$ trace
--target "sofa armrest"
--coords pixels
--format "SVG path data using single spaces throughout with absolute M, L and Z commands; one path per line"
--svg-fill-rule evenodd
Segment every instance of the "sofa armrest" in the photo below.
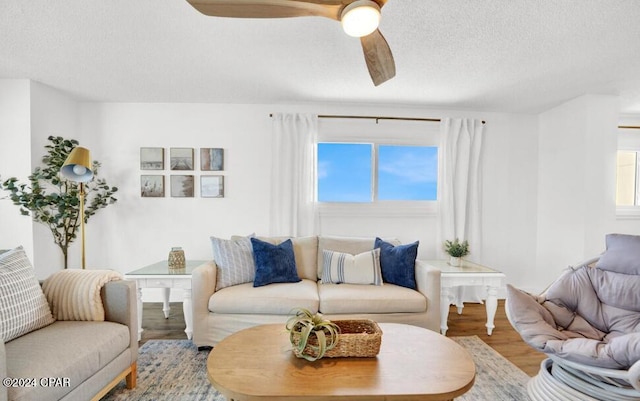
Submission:
M 6 356 L 4 341 L 0 341 L 0 378 L 4 379 L 7 375 Z M 1 385 L 0 390 L 0 401 L 8 401 L 8 396 L 7 387 Z
M 196 346 L 201 346 L 205 345 L 200 338 L 205 338 L 207 334 L 207 328 L 205 324 L 209 311 L 208 306 L 210 297 L 214 294 L 216 288 L 217 274 L 217 265 L 213 260 L 205 263 L 195 268 L 192 272 L 192 301 L 193 323 L 193 341 Z
M 132 351 L 132 363 L 136 361 L 138 353 L 138 318 L 136 285 L 135 281 L 125 280 L 118 280 L 106 283 L 101 290 L 101 296 L 105 312 L 105 320 L 123 324 L 129 327 L 130 335 L 130 347 Z
M 428 328 L 439 333 L 440 329 L 441 311 L 440 307 L 441 299 L 441 270 L 429 265 L 425 262 L 420 260 L 416 260 L 415 267 L 415 275 L 417 287 L 417 290 L 427 298 L 428 304 L 428 320 L 427 324 Z

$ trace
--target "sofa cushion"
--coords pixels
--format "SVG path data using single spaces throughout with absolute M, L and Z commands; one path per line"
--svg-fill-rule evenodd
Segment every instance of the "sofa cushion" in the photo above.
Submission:
M 318 236 L 302 237 L 262 237 L 260 236 L 256 238 L 275 245 L 280 244 L 288 239 L 291 239 L 293 246 L 297 272 L 299 277 L 303 279 L 317 280 L 318 240 Z
M 251 283 L 228 287 L 214 293 L 209 300 L 208 307 L 210 312 L 228 314 L 266 314 L 287 315 L 295 308 L 305 308 L 314 313 L 318 311 L 319 302 L 317 285 L 315 281 L 304 279 L 296 283 L 278 283 L 254 288 Z
M 640 274 L 640 236 L 635 235 L 615 234 L 608 234 L 606 237 L 606 250 L 601 256 L 595 266 L 600 269 L 619 273 L 636 275 Z
M 322 269 L 324 265 L 323 250 L 329 250 L 356 255 L 374 249 L 375 238 L 357 237 L 322 236 L 318 237 L 318 244 L 317 277 L 319 280 L 322 276 Z M 390 243 L 399 244 L 400 242 L 396 240 L 389 240 Z
M 320 302 L 320 312 L 326 314 L 378 313 L 392 313 L 425 312 L 427 308 L 427 300 L 423 295 L 416 291 L 401 286 L 386 284 L 382 286 L 367 286 L 351 284 L 318 284 L 318 291 Z
M 293 244 L 291 240 L 287 240 L 278 245 L 273 245 L 255 238 L 251 238 L 254 260 L 256 271 L 253 286 L 257 287 L 275 283 L 285 283 L 298 282 L 301 280 L 297 273 L 293 248 Z
M 68 378 L 71 387 L 42 387 L 9 388 L 9 399 L 25 401 L 30 400 L 57 400 L 86 380 L 108 364 L 129 347 L 130 341 L 129 329 L 126 325 L 110 322 L 89 322 L 59 321 L 5 344 L 7 363 L 7 377 Z
M 417 241 L 413 243 L 404 245 L 397 245 L 384 241 L 376 237 L 375 244 L 375 248 L 380 248 L 380 260 L 383 279 L 385 282 L 398 285 L 416 290 L 415 269 L 415 264 L 419 242 Z
M 227 240 L 214 237 L 210 237 L 213 251 L 213 257 L 218 269 L 217 268 L 216 290 L 230 286 L 254 281 L 255 275 L 255 269 L 252 246 L 249 237 L 235 237 L 231 240 Z
M 32 265 L 21 246 L 13 250 L 0 254 L 0 336 L 5 343 L 25 334 L 48 325 L 54 322 L 48 303 L 36 277 Z
M 323 250 L 324 263 L 322 277 L 322 283 L 333 283 L 338 284 L 343 283 L 372 285 L 382 285 L 382 278 L 380 264 L 380 250 L 376 249 L 355 255 L 327 250 Z

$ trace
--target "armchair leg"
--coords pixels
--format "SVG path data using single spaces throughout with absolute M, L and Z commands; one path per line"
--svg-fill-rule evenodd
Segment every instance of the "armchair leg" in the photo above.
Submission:
M 137 362 L 134 362 L 131 366 L 131 371 L 126 377 L 126 388 L 128 389 L 132 389 L 136 387 L 137 375 Z

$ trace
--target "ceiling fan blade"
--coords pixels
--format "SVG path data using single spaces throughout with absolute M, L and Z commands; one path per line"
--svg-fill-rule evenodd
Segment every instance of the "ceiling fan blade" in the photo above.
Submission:
M 306 16 L 320 16 L 338 20 L 339 13 L 343 6 L 343 1 L 339 0 L 187 0 L 192 6 L 203 14 L 210 16 L 245 18 L 282 18 Z
M 395 64 L 391 50 L 386 40 L 378 29 L 371 34 L 360 38 L 368 70 L 375 86 L 379 85 L 394 77 L 396 73 Z

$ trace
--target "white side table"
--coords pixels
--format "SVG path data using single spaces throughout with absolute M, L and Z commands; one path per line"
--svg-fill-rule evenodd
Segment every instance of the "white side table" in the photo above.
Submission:
M 186 267 L 183 269 L 170 269 L 166 260 L 149 265 L 137 270 L 125 274 L 125 279 L 135 280 L 137 285 L 138 330 L 138 341 L 140 341 L 143 330 L 142 327 L 142 314 L 143 310 L 142 305 L 142 288 L 162 288 L 164 291 L 163 310 L 165 318 L 169 317 L 170 308 L 169 303 L 171 288 L 179 288 L 184 290 L 183 309 L 184 317 L 186 326 L 185 331 L 188 339 L 192 338 L 193 317 L 192 312 L 191 289 L 191 271 L 207 261 L 193 260 L 186 261 Z
M 497 298 L 498 290 L 504 286 L 505 275 L 499 271 L 464 260 L 461 261 L 461 267 L 450 266 L 446 260 L 429 260 L 425 262 L 441 271 L 441 334 L 446 335 L 448 328 L 447 324 L 449 311 L 449 307 L 455 299 L 454 288 L 462 286 L 483 286 L 487 292 L 486 305 L 487 321 L 486 325 L 488 335 L 491 335 L 494 327 L 494 320 L 497 307 Z M 455 305 L 458 307 L 458 314 L 462 313 L 463 304 L 460 302 Z

